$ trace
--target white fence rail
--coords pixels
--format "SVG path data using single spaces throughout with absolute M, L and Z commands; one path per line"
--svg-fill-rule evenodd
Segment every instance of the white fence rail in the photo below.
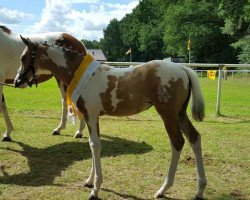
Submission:
M 186 65 L 185 66 L 194 68 L 198 67 L 211 68 L 223 68 L 225 65 L 228 68 L 250 68 L 250 64 L 219 64 L 203 63 L 178 63 L 184 65 Z M 106 64 L 119 67 L 126 67 L 139 65 L 145 63 L 143 62 L 103 62 Z
M 222 68 L 225 67 L 228 69 L 233 68 L 238 68 L 236 69 L 243 71 L 248 72 L 250 71 L 246 69 L 250 69 L 250 64 L 219 64 L 201 63 L 179 63 L 185 66 L 190 67 L 196 69 L 197 67 L 208 68 L 208 69 L 215 68 L 217 71 L 218 69 L 218 80 L 217 93 L 216 112 L 216 116 L 220 116 L 221 115 L 220 110 L 221 89 L 222 81 L 221 82 L 222 77 Z M 139 65 L 144 63 L 142 62 L 105 62 L 103 63 L 118 67 L 127 67 Z M 233 70 L 229 70 L 229 72 L 231 71 Z M 206 71 L 205 69 L 204 71 Z M 235 71 L 234 69 L 233 71 Z

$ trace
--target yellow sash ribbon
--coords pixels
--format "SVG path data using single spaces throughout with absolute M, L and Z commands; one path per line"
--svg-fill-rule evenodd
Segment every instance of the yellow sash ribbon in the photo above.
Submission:
M 79 66 L 77 70 L 75 71 L 74 76 L 74 77 L 71 82 L 67 88 L 66 93 L 66 100 L 68 107 L 68 111 L 72 114 L 76 114 L 75 111 L 77 110 L 76 107 L 73 102 L 71 97 L 72 97 L 73 92 L 80 80 L 82 76 L 90 64 L 94 59 L 90 54 L 87 54 L 82 61 Z M 83 117 L 83 115 L 82 113 L 78 111 L 78 117 L 81 118 Z

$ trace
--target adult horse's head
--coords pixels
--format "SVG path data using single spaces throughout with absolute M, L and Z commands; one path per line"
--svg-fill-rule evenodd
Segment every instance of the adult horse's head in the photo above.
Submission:
M 7 27 L 2 25 L 0 25 L 0 26 L 0 31 L 1 31 L 9 35 L 13 32 Z
M 19 69 L 16 77 L 14 81 L 15 87 L 22 87 L 31 86 L 35 82 L 37 77 L 41 71 L 49 71 L 56 76 L 56 75 L 60 69 L 66 69 L 70 63 L 67 63 L 69 53 L 75 52 L 82 55 L 86 55 L 86 49 L 83 44 L 83 43 L 78 40 L 72 36 L 67 34 L 62 34 L 62 39 L 57 41 L 54 46 L 50 46 L 46 44 L 39 44 L 30 40 L 31 39 L 21 37 L 26 46 L 21 56 L 21 65 Z M 52 73 L 56 71 L 57 73 Z

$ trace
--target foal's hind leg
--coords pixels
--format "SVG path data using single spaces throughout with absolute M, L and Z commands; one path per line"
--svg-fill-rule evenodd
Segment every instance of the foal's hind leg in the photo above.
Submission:
M 181 113 L 179 119 L 179 124 L 181 128 L 181 129 L 188 139 L 189 141 L 189 143 L 195 155 L 196 164 L 198 175 L 198 188 L 196 196 L 196 199 L 203 199 L 203 193 L 205 188 L 207 184 L 203 162 L 201 146 L 201 139 L 200 135 L 196 129 L 194 127 L 188 118 L 186 113 Z
M 155 195 L 155 198 L 159 198 L 164 196 L 165 192 L 173 185 L 176 172 L 178 163 L 180 157 L 181 151 L 183 147 L 184 143 L 184 139 L 181 132 L 180 127 L 179 128 L 177 117 L 169 115 L 172 117 L 167 117 L 165 113 L 162 113 L 158 111 L 160 114 L 163 120 L 170 139 L 172 151 L 172 154 L 171 161 L 169 169 L 168 174 L 162 186 L 157 192 Z

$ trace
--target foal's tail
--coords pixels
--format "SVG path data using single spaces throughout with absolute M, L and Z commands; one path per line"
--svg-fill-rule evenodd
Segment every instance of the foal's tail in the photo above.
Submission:
M 203 96 L 199 80 L 198 79 L 196 72 L 189 68 L 184 66 L 182 66 L 183 69 L 187 74 L 191 83 L 190 84 L 191 89 L 192 93 L 192 114 L 193 118 L 197 121 L 201 121 L 204 119 L 205 115 L 205 105 Z

